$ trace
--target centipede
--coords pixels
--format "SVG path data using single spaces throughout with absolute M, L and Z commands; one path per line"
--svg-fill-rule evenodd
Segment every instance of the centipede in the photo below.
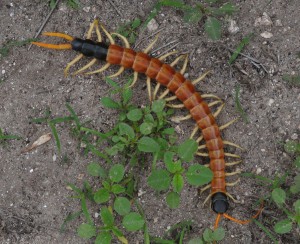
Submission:
M 186 116 L 175 118 L 179 121 L 192 118 L 195 121 L 196 125 L 191 134 L 190 138 L 194 138 L 199 129 L 202 135 L 197 138 L 197 142 L 204 140 L 204 145 L 199 145 L 197 155 L 208 157 L 209 161 L 208 166 L 214 174 L 211 183 L 200 190 L 200 194 L 210 188 L 210 192 L 203 204 L 211 199 L 211 208 L 217 215 L 214 226 L 215 229 L 218 228 L 221 216 L 239 224 L 246 224 L 258 217 L 262 210 L 262 207 L 250 218 L 246 220 L 239 220 L 227 214 L 230 199 L 235 202 L 238 202 L 231 194 L 227 192 L 227 187 L 233 186 L 239 182 L 239 178 L 236 182 L 227 182 L 226 177 L 238 174 L 241 171 L 230 172 L 226 172 L 225 168 L 241 163 L 241 160 L 227 162 L 224 158 L 241 158 L 238 155 L 225 152 L 224 149 L 225 145 L 233 146 L 239 148 L 240 146 L 232 142 L 224 140 L 220 132 L 237 120 L 233 120 L 221 126 L 217 125 L 216 118 L 224 107 L 224 103 L 216 96 L 212 94 L 201 94 L 196 89 L 195 85 L 204 79 L 209 72 L 205 73 L 194 80 L 188 80 L 184 76 L 188 60 L 187 55 L 182 55 L 178 57 L 170 64 L 165 63 L 166 58 L 176 53 L 176 51 L 172 51 L 157 58 L 150 55 L 149 52 L 158 39 L 158 35 L 143 51 L 136 51 L 130 48 L 127 38 L 117 33 L 109 33 L 103 25 L 96 19 L 91 24 L 85 39 L 78 38 L 59 32 L 46 32 L 42 34 L 46 36 L 62 38 L 68 43 L 52 44 L 41 42 L 32 42 L 34 45 L 45 48 L 61 50 L 73 50 L 80 53 L 70 62 L 69 62 L 64 70 L 64 75 L 68 76 L 71 67 L 85 57 L 93 58 L 88 63 L 72 74 L 74 75 L 83 73 L 89 75 L 103 72 L 112 65 L 121 66 L 115 74 L 108 76 L 112 78 L 120 75 L 125 69 L 129 69 L 133 70 L 133 80 L 131 86 L 135 84 L 138 79 L 138 74 L 144 74 L 147 78 L 146 80 L 148 95 L 151 101 L 155 99 L 164 99 L 168 102 L 178 99 L 181 103 L 179 104 L 170 104 L 169 106 L 175 108 L 186 108 L 190 113 Z M 98 61 L 106 62 L 101 68 L 90 72 L 84 72 L 94 65 Z M 182 69 L 178 71 L 173 67 L 184 57 L 184 63 Z M 112 36 L 117 36 L 124 44 L 124 46 L 117 45 Z M 105 33 L 109 43 L 104 42 L 99 28 Z M 161 85 L 167 89 L 160 95 L 157 94 Z M 215 112 L 212 112 L 211 107 L 217 104 L 221 104 Z M 92 40 L 92 33 L 94 30 L 97 36 L 97 41 Z M 151 81 L 155 81 L 156 85 L 153 92 L 151 86 Z M 204 100 L 208 98 L 217 100 L 209 103 Z M 201 149 L 207 149 L 208 153 L 204 153 Z M 170 92 L 173 96 L 167 96 Z

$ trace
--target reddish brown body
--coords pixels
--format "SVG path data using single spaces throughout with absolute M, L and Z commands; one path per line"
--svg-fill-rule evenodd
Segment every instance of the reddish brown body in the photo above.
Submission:
M 185 105 L 201 130 L 206 143 L 207 148 L 209 152 L 210 162 L 210 168 L 213 172 L 214 175 L 211 184 L 211 194 L 219 192 L 226 193 L 225 170 L 225 162 L 224 157 L 223 142 L 221 137 L 219 128 L 206 102 L 202 98 L 200 94 L 196 91 L 194 86 L 190 81 L 185 79 L 183 75 L 175 70 L 174 68 L 167 64 L 162 63 L 159 59 L 153 58 L 146 54 L 141 52 L 136 52 L 131 49 L 121 47 L 117 45 L 109 45 L 106 61 L 111 64 L 121 65 L 126 68 L 132 68 L 135 72 L 143 73 L 147 76 L 155 80 L 175 94 L 180 101 Z

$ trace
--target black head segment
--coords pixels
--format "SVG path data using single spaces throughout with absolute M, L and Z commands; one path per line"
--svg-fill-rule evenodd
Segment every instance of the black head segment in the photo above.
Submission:
M 225 213 L 228 209 L 229 208 L 229 204 L 228 199 L 225 193 L 219 192 L 218 192 L 214 194 L 211 199 L 211 207 L 214 212 L 218 214 L 220 213 L 221 214 Z

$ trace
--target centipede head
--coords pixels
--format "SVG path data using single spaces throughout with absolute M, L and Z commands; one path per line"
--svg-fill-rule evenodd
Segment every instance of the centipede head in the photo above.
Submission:
M 72 47 L 71 43 L 74 39 L 74 37 L 68 35 L 63 33 L 53 32 L 44 32 L 43 35 L 45 36 L 49 36 L 62 38 L 68 41 L 69 43 L 54 44 L 50 44 L 41 42 L 30 42 L 34 45 L 35 45 L 46 48 L 53 49 L 64 50 L 68 49 L 72 49 Z
M 228 198 L 226 194 L 221 192 L 218 192 L 214 194 L 211 199 L 211 207 L 214 212 L 218 214 L 222 214 L 226 212 L 228 210 L 229 206 Z

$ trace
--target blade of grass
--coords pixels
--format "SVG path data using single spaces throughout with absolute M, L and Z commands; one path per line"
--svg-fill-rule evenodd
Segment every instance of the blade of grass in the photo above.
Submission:
M 244 111 L 242 106 L 240 102 L 240 86 L 238 85 L 236 86 L 235 95 L 235 103 L 237 111 L 238 111 L 245 122 L 248 123 L 250 122 L 248 117 L 245 111 Z
M 81 205 L 83 213 L 88 223 L 88 224 L 93 225 L 93 222 L 91 217 L 88 211 L 87 205 L 86 204 L 86 200 L 85 196 L 82 196 L 81 201 Z
M 277 244 L 279 243 L 278 241 L 266 227 L 257 220 L 255 219 L 253 219 L 253 222 L 265 232 L 268 237 L 269 235 L 269 238 L 273 241 L 275 241 L 273 242 Z
M 66 228 L 66 225 L 70 222 L 78 218 L 82 213 L 82 211 L 77 211 L 79 212 L 72 213 L 67 216 L 60 228 L 60 232 L 64 232 Z
M 55 139 L 57 147 L 59 154 L 61 151 L 61 145 L 58 134 L 56 129 L 55 124 L 54 124 L 51 122 L 49 122 L 49 125 L 52 131 L 52 133 Z
M 231 56 L 228 62 L 230 64 L 232 64 L 243 49 L 247 44 L 249 44 L 251 37 L 252 39 L 253 33 L 252 33 L 248 35 L 244 38 L 242 40 L 237 47 Z

